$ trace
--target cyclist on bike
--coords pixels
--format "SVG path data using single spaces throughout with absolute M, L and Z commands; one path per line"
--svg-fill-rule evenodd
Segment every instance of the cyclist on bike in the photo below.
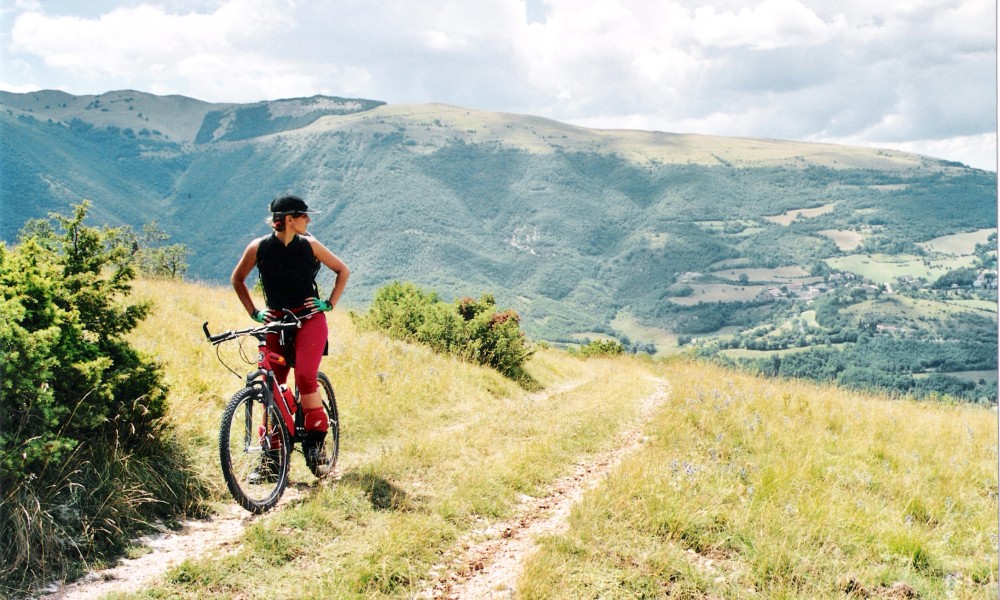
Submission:
M 277 333 L 267 335 L 268 348 L 285 356 L 295 368 L 295 383 L 300 395 L 307 438 L 303 445 L 307 460 L 311 459 L 310 451 L 324 443 L 328 427 L 317 383 L 318 369 L 327 344 L 328 329 L 325 311 L 333 310 L 344 291 L 350 272 L 346 264 L 306 231 L 311 215 L 320 211 L 309 209 L 306 203 L 298 196 L 283 196 L 271 201 L 270 208 L 273 233 L 250 242 L 232 273 L 231 282 L 242 304 L 252 319 L 262 323 L 280 319 L 285 309 L 298 313 L 321 311 L 304 319 L 295 336 L 294 355 L 283 351 Z M 268 311 L 256 308 L 245 281 L 255 266 L 258 270 Z M 322 264 L 335 273 L 335 283 L 327 300 L 320 299 L 316 280 Z M 286 383 L 290 366 L 275 365 L 274 370 L 279 383 Z

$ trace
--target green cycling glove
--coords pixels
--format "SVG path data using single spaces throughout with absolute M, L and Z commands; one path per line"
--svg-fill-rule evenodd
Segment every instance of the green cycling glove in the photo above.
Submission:
M 267 316 L 268 316 L 266 312 L 259 309 L 255 309 L 251 315 L 251 318 L 255 321 L 261 323 L 267 323 Z
M 324 312 L 332 310 L 332 305 L 327 300 L 316 299 L 314 302 L 314 307 L 316 310 Z

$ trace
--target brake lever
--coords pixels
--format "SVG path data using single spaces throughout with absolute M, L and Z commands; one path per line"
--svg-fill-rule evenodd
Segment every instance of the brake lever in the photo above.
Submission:
M 302 327 L 302 320 L 293 312 L 289 309 L 286 308 L 281 310 L 283 313 L 291 317 L 294 321 L 297 329 Z

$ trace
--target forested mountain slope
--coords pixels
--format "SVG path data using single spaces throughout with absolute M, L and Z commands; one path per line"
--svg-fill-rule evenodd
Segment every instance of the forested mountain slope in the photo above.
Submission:
M 532 116 L 494 113 L 442 105 L 388 105 L 372 100 L 319 97 L 236 105 L 123 91 L 80 97 L 50 91 L 31 94 L 0 94 L 4 149 L 0 195 L 21 200 L 16 211 L 6 210 L 0 229 L 3 239 L 12 241 L 23 221 L 89 198 L 98 222 L 139 224 L 155 220 L 178 242 L 191 248 L 189 277 L 224 281 L 242 246 L 266 231 L 266 204 L 276 195 L 295 192 L 324 212 L 313 221 L 312 231 L 351 265 L 354 274 L 344 302 L 363 307 L 378 287 L 394 279 L 413 281 L 449 296 L 494 293 L 500 303 L 517 309 L 532 336 L 558 341 L 608 335 L 640 348 L 666 350 L 770 323 L 774 329 L 814 308 L 809 303 L 823 294 L 841 309 L 861 303 L 862 283 L 901 293 L 901 280 L 923 295 L 944 276 L 956 277 L 971 295 L 990 288 L 995 278 L 996 174 L 937 159 L 885 150 L 770 140 L 586 129 Z M 954 330 L 947 320 L 929 328 L 915 302 L 937 302 L 945 312 L 958 309 L 940 294 L 904 305 L 897 329 Z M 804 323 L 837 342 L 839 332 L 893 323 L 862 321 L 836 309 L 836 320 L 823 321 L 806 314 Z M 972 326 L 984 332 L 996 321 L 995 292 L 966 298 L 987 305 L 961 311 L 985 319 Z M 796 341 L 755 345 L 770 352 L 824 342 L 821 336 Z M 980 244 L 936 245 L 935 240 L 957 235 Z

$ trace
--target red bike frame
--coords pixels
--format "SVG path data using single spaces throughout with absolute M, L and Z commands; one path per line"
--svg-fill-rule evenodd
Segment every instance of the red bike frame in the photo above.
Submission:
M 247 376 L 247 385 L 254 385 L 254 380 L 267 382 L 270 393 L 281 414 L 290 438 L 294 442 L 296 438 L 296 429 L 295 414 L 297 410 L 297 404 L 291 392 L 284 393 L 275 377 L 272 364 L 286 365 L 286 361 L 283 355 L 268 349 L 265 336 L 259 336 L 258 341 L 258 370 Z
M 278 407 L 285 427 L 289 434 L 289 438 L 292 443 L 297 442 L 298 424 L 296 418 L 299 414 L 297 400 L 290 391 L 282 390 L 274 373 L 273 364 L 286 365 L 285 357 L 267 347 L 266 339 L 267 333 L 277 333 L 283 337 L 285 332 L 300 327 L 302 318 L 310 317 L 315 311 L 298 317 L 290 309 L 284 311 L 290 321 L 275 321 L 258 327 L 236 331 L 230 331 L 213 336 L 209 332 L 207 322 L 202 325 L 207 338 L 214 344 L 233 339 L 246 335 L 253 335 L 258 341 L 258 351 L 257 370 L 246 376 L 247 387 L 259 388 L 265 405 L 273 403 Z M 265 421 L 268 414 L 265 410 Z

